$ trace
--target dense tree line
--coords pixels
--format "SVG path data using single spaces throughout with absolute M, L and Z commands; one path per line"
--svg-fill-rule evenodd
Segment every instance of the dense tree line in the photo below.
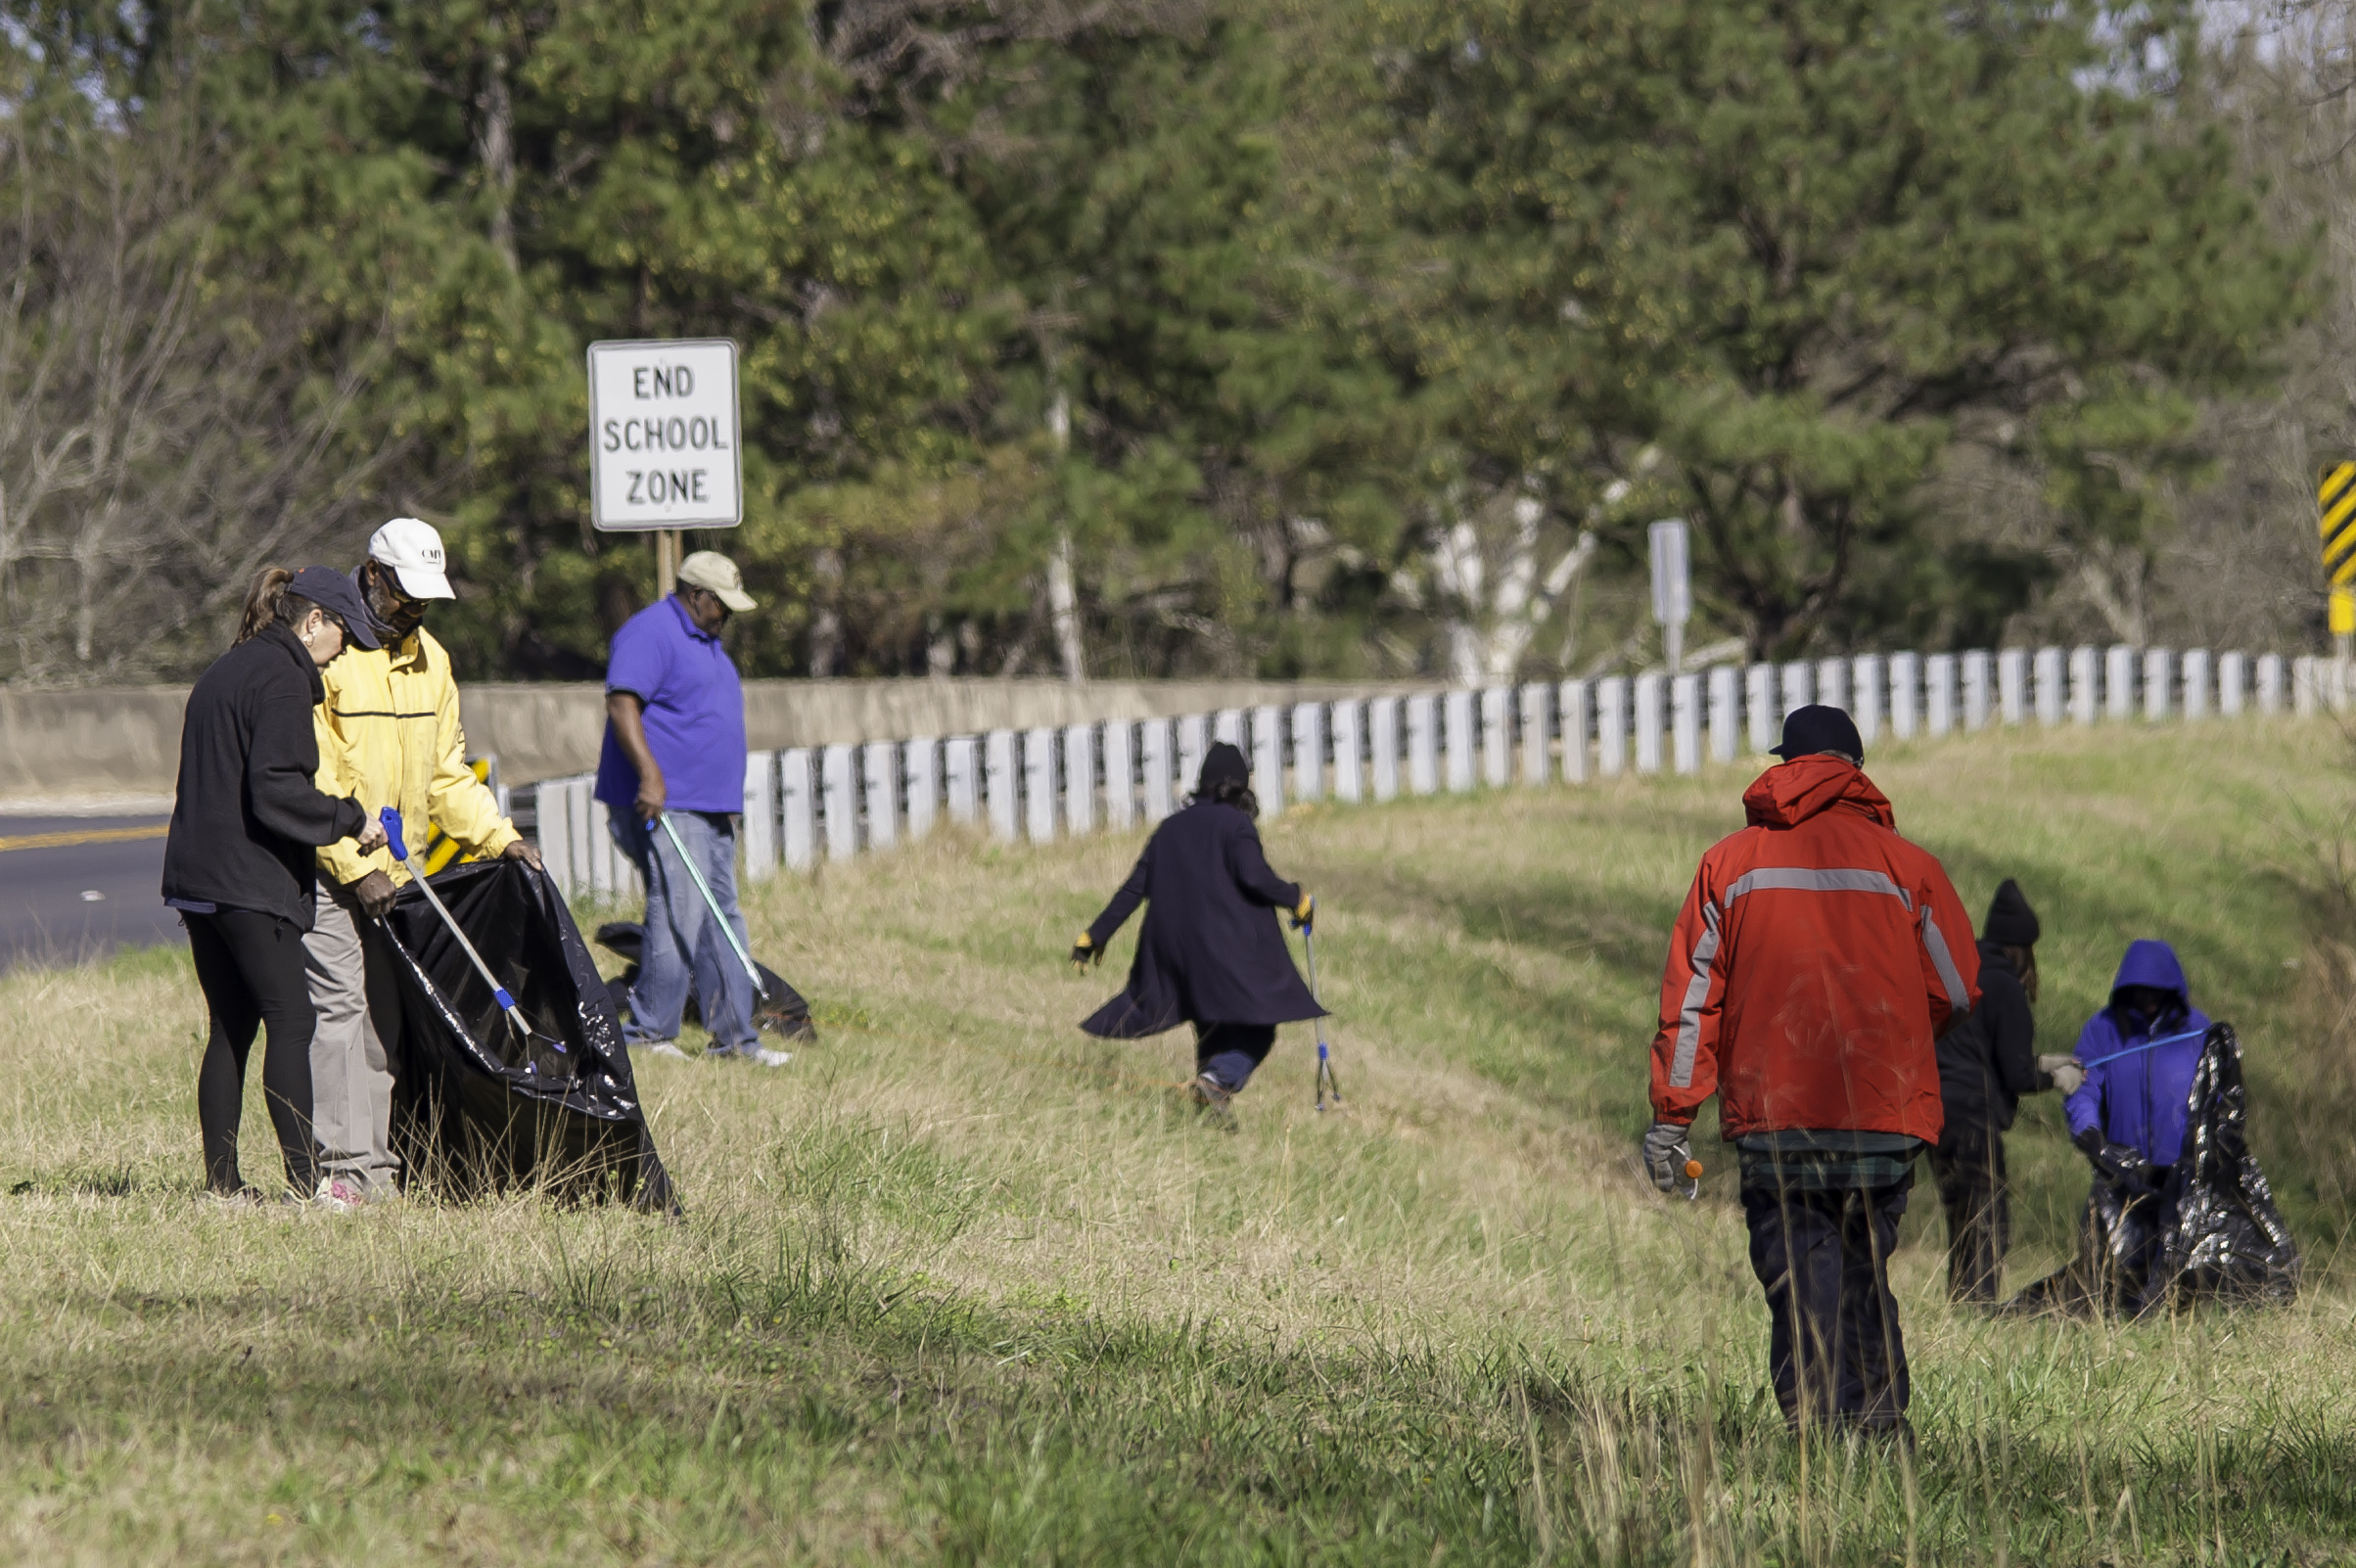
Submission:
M 589 529 L 583 347 L 595 339 L 724 335 L 740 343 L 748 521 L 722 537 L 768 605 L 739 635 L 757 673 L 1538 674 L 1657 660 L 1641 602 L 1644 524 L 1674 514 L 1694 525 L 1700 643 L 1773 656 L 2035 635 L 2306 637 L 2320 622 L 2305 470 L 2346 438 L 2337 238 L 2339 13 L 2290 11 L 2263 40 L 2200 32 L 2201 12 L 1924 0 L 456 0 L 434 7 L 309 0 L 20 5 L 0 28 L 0 679 L 63 683 L 174 674 L 203 661 L 257 561 L 351 555 L 372 522 L 406 511 L 442 525 L 465 591 L 437 624 L 473 676 L 586 676 L 653 578 L 647 541 Z

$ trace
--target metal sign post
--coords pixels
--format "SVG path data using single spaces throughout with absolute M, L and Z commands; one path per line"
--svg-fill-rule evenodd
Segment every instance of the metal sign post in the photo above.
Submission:
M 1649 538 L 1653 615 L 1663 629 L 1666 664 L 1672 676 L 1682 672 L 1684 631 L 1690 615 L 1690 597 L 1686 525 L 1681 518 L 1653 522 L 1648 529 Z
M 660 594 L 671 592 L 680 559 L 679 529 L 736 528 L 742 521 L 742 471 L 735 343 L 729 340 L 596 342 L 587 350 L 592 523 L 601 531 L 653 531 Z

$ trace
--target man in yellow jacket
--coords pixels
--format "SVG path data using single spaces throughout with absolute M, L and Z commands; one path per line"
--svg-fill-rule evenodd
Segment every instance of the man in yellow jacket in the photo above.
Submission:
M 451 597 L 439 531 L 418 519 L 390 521 L 371 537 L 368 559 L 353 576 L 384 646 L 372 654 L 343 657 L 324 672 L 326 697 L 313 713 L 320 756 L 319 783 L 361 800 L 372 813 L 387 805 L 398 807 L 411 855 L 422 854 L 431 828 L 438 828 L 470 855 L 519 857 L 538 869 L 539 856 L 498 810 L 495 798 L 466 763 L 458 695 L 446 650 L 422 627 L 428 602 Z M 310 995 L 318 1016 L 311 1050 L 315 1131 L 322 1145 L 322 1171 L 346 1202 L 391 1197 L 399 1165 L 389 1144 L 394 1043 L 400 1029 L 400 996 L 375 925 L 411 872 L 386 849 L 364 854 L 348 840 L 322 849 L 314 928 L 305 940 Z

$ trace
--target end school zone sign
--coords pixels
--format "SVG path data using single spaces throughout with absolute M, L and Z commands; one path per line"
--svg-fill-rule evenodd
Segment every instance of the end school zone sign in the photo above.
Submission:
M 743 516 L 735 344 L 727 340 L 597 342 L 587 348 L 593 526 L 600 530 L 641 530 L 737 526 Z

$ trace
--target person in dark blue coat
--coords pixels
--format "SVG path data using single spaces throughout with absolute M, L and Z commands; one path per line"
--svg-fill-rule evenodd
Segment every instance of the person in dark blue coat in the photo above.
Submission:
M 2183 1150 L 2190 1092 L 2210 1019 L 2192 1005 L 2182 965 L 2167 943 L 2140 939 L 2130 945 L 2115 977 L 2109 1003 L 2085 1024 L 2073 1052 L 2086 1071 L 2085 1082 L 2063 1102 L 2073 1139 L 2105 1176 L 2129 1175 L 2134 1181 L 2156 1191 Z
M 1139 1039 L 1189 1022 L 1196 1028 L 1197 1074 L 1188 1090 L 1197 1105 L 1222 1116 L 1273 1046 L 1276 1024 L 1318 1018 L 1323 1012 L 1295 970 L 1276 913 L 1290 910 L 1296 930 L 1311 926 L 1315 899 L 1269 868 L 1255 824 L 1257 807 L 1241 751 L 1222 741 L 1209 749 L 1190 804 L 1158 826 L 1121 890 L 1076 942 L 1070 957 L 1085 972 L 1141 901 L 1149 904 L 1126 989 L 1080 1026 L 1099 1038 Z

